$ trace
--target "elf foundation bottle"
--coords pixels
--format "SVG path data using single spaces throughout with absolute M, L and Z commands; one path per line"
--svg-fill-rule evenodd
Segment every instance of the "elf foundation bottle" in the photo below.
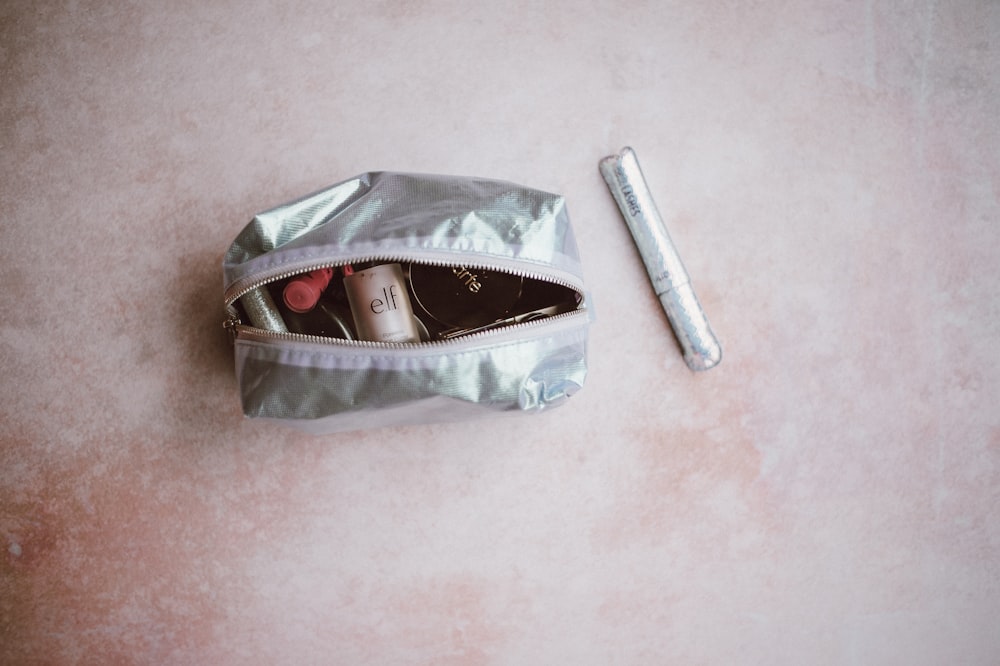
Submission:
M 402 268 L 399 264 L 384 264 L 357 271 L 345 276 L 344 283 L 359 339 L 380 342 L 420 342 L 420 336 L 405 284 Z

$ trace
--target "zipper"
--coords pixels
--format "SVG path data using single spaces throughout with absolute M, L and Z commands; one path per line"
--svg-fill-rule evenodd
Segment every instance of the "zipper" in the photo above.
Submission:
M 230 331 L 234 340 L 238 338 L 261 341 L 282 341 L 357 349 L 386 350 L 427 350 L 445 348 L 475 347 L 485 339 L 492 341 L 501 341 L 507 337 L 519 337 L 524 331 L 544 327 L 556 327 L 563 324 L 568 325 L 577 318 L 590 316 L 585 308 L 579 308 L 575 310 L 524 322 L 503 325 L 485 330 L 478 330 L 459 336 L 444 339 L 415 342 L 385 342 L 347 339 L 269 330 L 243 324 L 237 319 L 224 321 L 224 327 Z
M 584 291 L 581 282 L 570 274 L 554 275 L 555 271 L 545 272 L 524 270 L 523 264 L 514 260 L 505 262 L 498 260 L 491 263 L 469 263 L 452 255 L 445 259 L 422 257 L 416 258 L 399 255 L 370 255 L 342 260 L 301 264 L 265 272 L 257 276 L 237 281 L 227 289 L 224 297 L 228 315 L 222 326 L 230 333 L 232 343 L 242 334 L 256 339 L 288 341 L 359 348 L 383 349 L 417 349 L 459 345 L 487 338 L 500 337 L 502 333 L 518 332 L 578 316 L 589 316 L 586 308 L 578 306 L 575 310 L 541 318 L 505 324 L 494 322 L 462 335 L 443 339 L 408 343 L 404 342 L 396 343 L 346 339 L 264 329 L 244 324 L 239 317 L 234 305 L 237 300 L 248 293 L 271 283 L 316 270 L 342 267 L 346 265 L 372 262 L 383 263 L 398 263 L 411 262 L 434 266 L 450 266 L 461 260 L 462 265 L 475 270 L 498 270 L 527 279 L 544 281 L 573 290 L 580 295 L 583 305 Z

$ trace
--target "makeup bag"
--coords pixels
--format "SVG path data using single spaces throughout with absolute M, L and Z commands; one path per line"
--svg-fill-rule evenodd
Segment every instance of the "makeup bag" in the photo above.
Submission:
M 225 324 L 234 336 L 236 374 L 243 411 L 248 417 L 277 419 L 310 432 L 323 433 L 406 424 L 451 421 L 504 412 L 536 413 L 561 404 L 583 386 L 586 373 L 587 332 L 591 321 L 579 257 L 563 197 L 505 182 L 476 178 L 371 171 L 255 216 L 231 244 L 223 259 Z M 434 321 L 423 312 L 420 342 L 359 341 L 349 315 L 332 314 L 329 327 L 293 332 L 280 287 L 320 268 L 349 275 L 353 267 L 382 264 L 443 271 L 446 278 L 459 281 L 463 294 L 482 274 L 520 281 L 522 310 L 510 309 L 466 330 L 441 331 L 433 340 L 425 324 Z M 395 293 L 372 300 L 373 311 L 395 302 Z M 429 294 L 413 293 L 414 285 L 407 283 L 410 299 L 419 302 Z M 546 294 L 556 294 L 559 305 L 547 308 Z M 330 294 L 340 278 L 331 279 Z

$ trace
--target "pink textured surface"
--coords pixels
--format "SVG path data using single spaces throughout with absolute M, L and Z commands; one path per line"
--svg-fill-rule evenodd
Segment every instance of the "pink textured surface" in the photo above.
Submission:
M 1000 124 L 1000 4 L 990 1 L 887 3 L 498 3 L 469 10 L 464 3 L 10 2 L 0 5 L 0 361 L 0 663 L 107 664 L 1000 664 Z M 252 213 L 372 168 L 500 177 L 567 195 L 596 307 L 589 384 L 565 407 L 541 416 L 315 438 L 241 418 L 222 319 L 220 255 Z M 633 144 L 726 353 L 721 366 L 699 376 L 687 372 L 597 168 L 599 158 Z

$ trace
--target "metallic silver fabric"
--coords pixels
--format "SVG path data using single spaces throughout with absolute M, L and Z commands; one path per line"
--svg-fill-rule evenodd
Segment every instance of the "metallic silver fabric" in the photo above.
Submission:
M 533 329 L 534 333 L 515 338 L 480 339 L 468 345 L 444 345 L 423 349 L 369 349 L 364 347 L 255 340 L 251 335 L 236 339 L 237 372 L 244 412 L 247 416 L 283 419 L 304 430 L 320 433 L 395 425 L 459 420 L 492 413 L 514 411 L 535 412 L 560 405 L 583 386 L 586 368 L 586 314 L 577 321 Z
M 581 268 L 563 197 L 502 181 L 444 176 L 371 172 L 257 215 L 233 242 L 223 260 L 226 300 L 253 281 L 315 265 L 318 259 L 344 263 L 363 257 L 382 257 L 451 263 L 472 258 L 529 272 L 536 267 L 544 273 L 582 288 Z
M 604 158 L 598 166 L 628 226 L 645 265 L 651 282 L 683 351 L 685 362 L 692 371 L 709 370 L 721 361 L 722 350 L 690 283 L 690 278 L 668 233 L 644 178 L 634 151 L 627 146 L 619 154 Z
M 244 413 L 251 417 L 275 419 L 311 432 L 322 433 L 404 424 L 450 421 L 506 412 L 538 412 L 561 404 L 583 386 L 587 371 L 586 358 L 587 334 L 591 317 L 585 300 L 577 312 L 520 326 L 443 342 L 384 346 L 298 338 L 239 326 L 235 343 L 236 371 Z M 345 263 L 368 257 L 479 264 L 557 281 L 585 293 L 579 258 L 562 197 L 508 183 L 479 179 L 378 172 L 366 174 L 256 216 L 231 245 L 223 262 L 226 306 L 243 293 L 269 279 L 323 263 Z

